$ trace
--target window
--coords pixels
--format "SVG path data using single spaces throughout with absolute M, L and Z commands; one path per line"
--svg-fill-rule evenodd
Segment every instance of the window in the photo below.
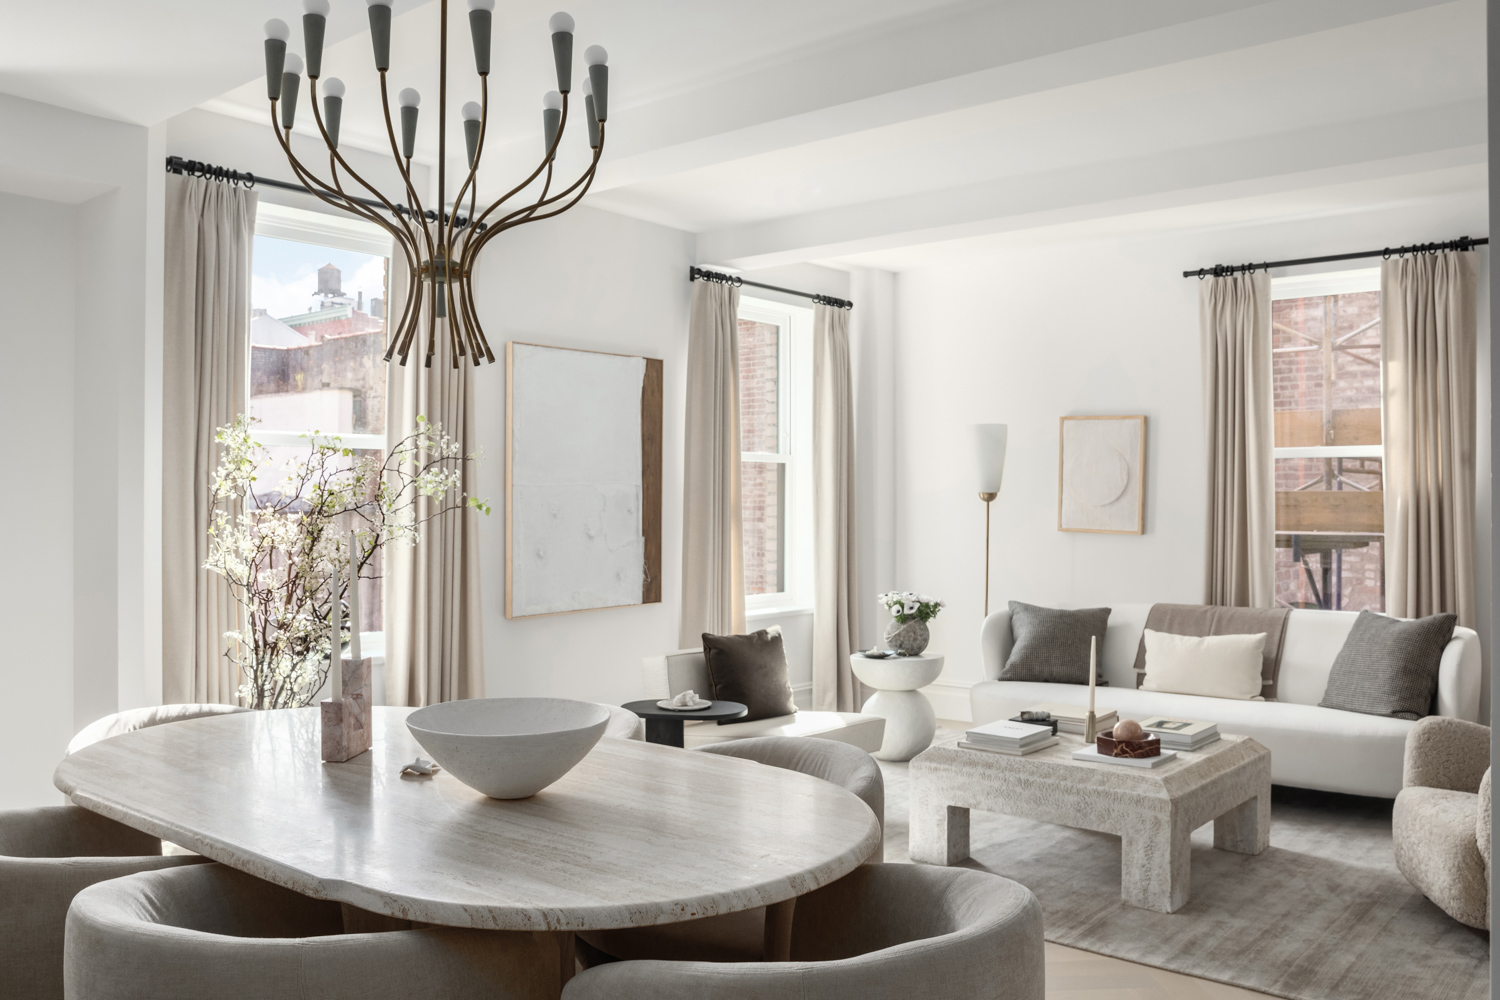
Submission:
M 1378 268 L 1273 280 L 1272 330 L 1276 513 L 1276 599 L 1279 606 L 1333 610 L 1384 610 L 1384 596 L 1380 273 Z
M 308 435 L 337 435 L 360 455 L 384 455 L 386 425 L 386 312 L 390 239 L 377 227 L 355 220 L 262 203 L 258 208 L 252 261 L 249 408 L 257 441 L 270 451 L 273 462 L 301 460 L 306 455 Z M 373 559 L 374 579 L 361 579 L 361 632 L 382 631 L 381 555 Z
M 746 607 L 754 610 L 810 603 L 811 589 L 811 310 L 742 296 L 738 316 L 740 385 L 741 487 Z

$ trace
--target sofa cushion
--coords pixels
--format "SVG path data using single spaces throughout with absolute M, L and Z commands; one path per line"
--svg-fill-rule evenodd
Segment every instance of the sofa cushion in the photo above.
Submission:
M 822 738 L 850 744 L 871 753 L 879 750 L 883 740 L 885 721 L 883 717 L 868 714 L 808 711 L 799 711 L 792 715 L 718 725 L 711 722 L 688 722 L 684 728 L 684 745 L 690 749 L 713 743 L 753 737 L 773 736 Z
M 1200 637 L 1264 633 L 1264 646 L 1262 651 L 1260 696 L 1268 700 L 1278 697 L 1278 681 L 1290 608 L 1250 608 L 1204 605 L 1190 605 L 1159 603 L 1151 606 L 1144 627 L 1162 633 Z M 1143 633 L 1135 654 L 1135 668 L 1137 680 L 1147 671 L 1145 642 Z
M 1068 610 L 1040 607 L 1012 601 L 1009 605 L 1013 643 L 1009 656 L 1000 673 L 1000 680 L 1079 684 L 1086 685 L 1089 681 L 1091 639 L 1097 639 L 1101 654 L 1110 613 L 1110 608 Z
M 788 715 L 796 712 L 780 627 L 775 626 L 745 635 L 717 636 L 703 633 L 704 652 L 714 700 L 739 702 L 746 705 L 748 711 L 743 721 L 748 722 Z
M 1143 634 L 1147 672 L 1143 675 L 1140 687 L 1146 690 L 1245 700 L 1261 698 L 1263 655 L 1266 637 L 1264 633 L 1241 635 L 1196 636 L 1163 633 L 1147 628 Z
M 1409 622 L 1362 610 L 1332 667 L 1321 707 L 1413 720 L 1430 715 L 1443 652 L 1452 636 L 1458 616 L 1441 613 Z

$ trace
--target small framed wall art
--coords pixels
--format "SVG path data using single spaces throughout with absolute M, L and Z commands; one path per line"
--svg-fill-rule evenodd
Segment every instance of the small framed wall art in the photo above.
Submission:
M 507 345 L 506 549 L 506 618 L 518 618 L 661 602 L 663 362 L 658 359 L 512 342 Z
M 1064 416 L 1060 424 L 1059 497 L 1058 529 L 1062 531 L 1102 533 L 1143 534 L 1146 442 L 1146 416 Z

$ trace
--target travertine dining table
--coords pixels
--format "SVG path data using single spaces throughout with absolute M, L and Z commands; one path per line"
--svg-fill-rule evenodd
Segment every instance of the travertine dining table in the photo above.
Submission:
M 103 740 L 66 758 L 55 771 L 54 783 L 76 804 L 297 892 L 389 916 L 434 924 L 503 930 L 563 932 L 567 978 L 572 968 L 572 931 L 663 924 L 768 905 L 767 945 L 779 951 L 789 936 L 791 900 L 848 873 L 871 855 L 881 836 L 875 817 L 861 800 L 843 788 L 802 774 L 744 760 L 625 740 L 604 739 L 567 775 L 530 799 L 491 800 L 444 772 L 429 776 L 400 775 L 400 768 L 423 752 L 403 724 L 410 709 L 376 708 L 372 750 L 344 763 L 321 762 L 316 708 L 216 716 L 154 727 Z

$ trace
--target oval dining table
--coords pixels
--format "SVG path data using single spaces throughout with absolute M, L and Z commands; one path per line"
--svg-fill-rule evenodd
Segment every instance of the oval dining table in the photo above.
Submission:
M 767 959 L 786 959 L 794 898 L 838 879 L 868 859 L 881 839 L 875 816 L 859 798 L 839 786 L 799 773 L 735 758 L 606 737 L 566 776 L 527 800 L 490 800 L 443 771 L 424 777 L 400 771 L 423 752 L 404 725 L 407 708 L 374 708 L 372 749 L 344 763 L 323 763 L 316 707 L 215 716 L 142 729 L 98 742 L 62 760 L 53 782 L 78 805 L 293 891 L 399 919 L 480 929 L 557 932 L 563 983 L 574 971 L 573 934 L 578 931 L 658 925 L 765 906 Z

